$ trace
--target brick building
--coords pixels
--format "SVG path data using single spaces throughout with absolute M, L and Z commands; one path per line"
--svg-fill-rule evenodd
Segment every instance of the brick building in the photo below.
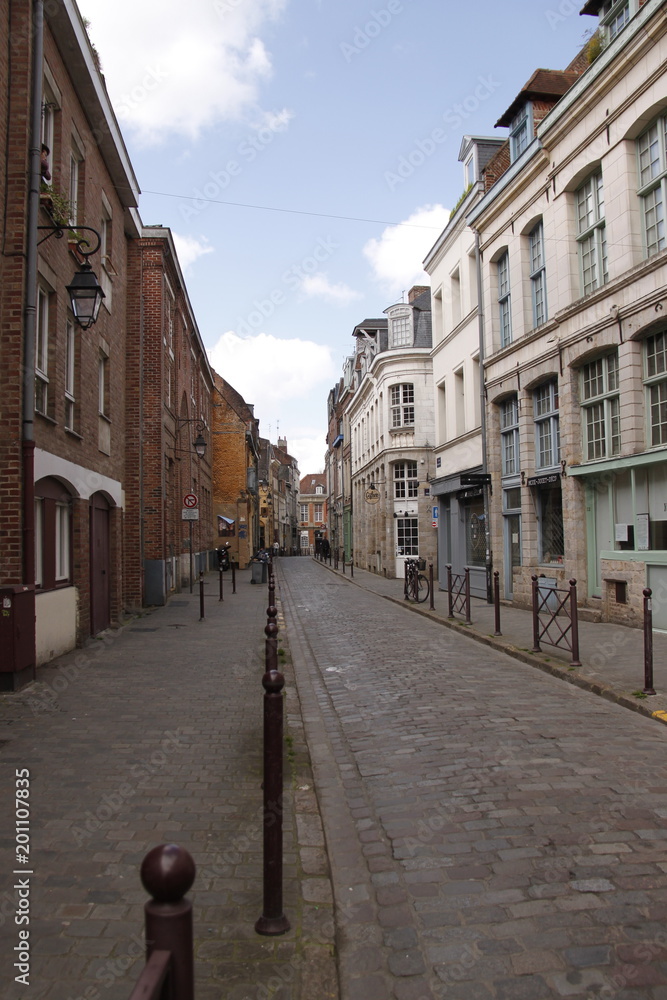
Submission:
M 139 238 L 129 241 L 128 252 L 129 291 L 127 305 L 127 382 L 125 454 L 126 510 L 125 516 L 126 568 L 125 604 L 127 608 L 164 604 L 171 592 L 186 587 L 199 572 L 209 567 L 215 543 L 211 497 L 211 465 L 214 449 L 211 434 L 211 401 L 213 377 L 183 279 L 170 230 L 161 226 L 143 227 Z M 183 498 L 188 494 L 197 497 L 196 519 L 183 520 Z M 207 444 L 200 457 L 193 444 L 199 437 Z
M 215 373 L 212 412 L 213 456 L 212 513 L 217 524 L 216 541 L 217 546 L 229 544 L 230 558 L 244 569 L 260 546 L 259 491 L 259 468 L 260 452 L 259 421 L 255 418 L 253 409 L 233 387 L 220 376 Z
M 297 460 L 287 452 L 287 438 L 278 438 L 277 444 L 272 446 L 272 480 L 276 483 L 272 494 L 276 531 L 281 553 L 294 556 L 298 551 L 298 513 L 297 509 L 299 489 L 299 472 Z
M 3 512 L 0 588 L 25 588 L 14 594 L 3 592 L 5 654 L 0 683 L 9 688 L 30 678 L 33 668 L 116 622 L 123 607 L 123 558 L 122 511 L 124 500 L 126 242 L 138 235 L 138 186 L 77 8 L 59 2 L 44 6 L 44 23 L 32 23 L 33 5 L 0 1 L 0 19 L 9 41 L 0 57 L 0 90 L 9 96 L 0 109 L 0 179 L 4 195 L 0 202 L 4 247 L 0 262 L 0 408 L 3 432 L 0 436 L 0 500 Z M 87 330 L 78 326 L 66 292 L 85 259 L 68 229 L 53 239 L 56 226 L 76 226 L 90 241 L 83 250 L 96 250 L 97 232 L 101 243 L 90 261 L 105 293 L 97 322 Z
M 299 552 L 313 551 L 319 540 L 329 537 L 328 524 L 329 515 L 327 485 L 327 475 L 323 474 L 308 474 L 300 480 L 298 497 L 299 547 Z

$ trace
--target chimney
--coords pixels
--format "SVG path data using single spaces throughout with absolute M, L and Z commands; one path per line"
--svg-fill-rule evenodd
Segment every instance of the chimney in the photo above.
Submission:
M 426 292 L 430 292 L 430 286 L 413 286 L 408 293 L 408 303 L 412 303 L 417 297 Z
M 277 447 L 285 451 L 287 451 L 287 440 L 288 439 L 279 437 L 278 440 Z

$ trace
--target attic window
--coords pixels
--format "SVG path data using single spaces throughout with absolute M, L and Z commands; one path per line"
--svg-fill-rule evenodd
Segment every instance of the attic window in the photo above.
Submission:
M 604 28 L 606 42 L 612 42 L 629 21 L 631 16 L 631 4 L 630 0 L 611 0 L 601 6 L 599 14 L 600 18 L 600 26 Z
M 510 130 L 510 143 L 511 161 L 513 162 L 520 157 L 529 144 L 531 136 L 530 134 L 532 127 L 532 105 L 528 101 L 512 119 Z
M 390 348 L 397 348 L 412 345 L 412 312 L 410 308 L 396 310 L 390 317 L 389 323 L 390 335 Z

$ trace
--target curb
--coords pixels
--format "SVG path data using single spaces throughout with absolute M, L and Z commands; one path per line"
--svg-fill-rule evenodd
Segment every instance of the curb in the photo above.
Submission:
M 546 660 L 541 653 L 526 652 L 499 638 L 477 632 L 469 626 L 445 619 L 427 609 L 392 596 L 378 593 L 365 588 L 351 577 L 317 560 L 313 560 L 340 578 L 368 592 L 426 618 L 457 633 L 468 637 L 478 642 L 580 688 L 667 726 L 667 712 L 662 711 L 654 712 L 640 702 L 600 682 L 590 680 L 567 669 Z

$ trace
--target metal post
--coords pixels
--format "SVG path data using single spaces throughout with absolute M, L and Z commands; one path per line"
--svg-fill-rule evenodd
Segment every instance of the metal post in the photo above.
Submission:
M 171 954 L 169 981 L 171 994 L 181 1000 L 194 1000 L 193 918 L 191 902 L 184 897 L 193 884 L 196 871 L 193 859 L 185 849 L 172 843 L 153 848 L 145 857 L 141 866 L 141 881 L 152 899 L 145 904 L 145 931 L 147 960 L 156 951 L 165 951 Z
M 500 624 L 500 596 L 499 575 L 499 571 L 494 571 L 493 575 L 494 581 L 493 591 L 494 595 L 495 628 L 494 633 L 495 636 L 501 636 L 502 634 Z
M 199 591 L 200 613 L 200 622 L 205 620 L 204 601 L 204 585 L 203 572 L 200 572 L 199 579 Z
M 193 589 L 194 566 L 193 559 L 193 523 L 191 519 L 189 522 L 189 557 L 190 573 L 189 571 L 190 583 L 189 591 L 192 595 Z
M 409 600 L 408 591 L 408 573 L 407 560 L 404 564 L 404 600 Z
M 236 595 L 236 577 L 235 579 L 236 566 L 234 562 L 231 562 L 232 587 L 232 593 Z
M 578 612 L 577 607 L 577 601 L 576 578 L 569 581 L 570 587 L 570 611 L 572 644 L 572 657 L 571 666 L 581 666 L 581 662 L 579 658 Z
M 429 574 L 430 596 L 430 604 L 429 606 L 430 610 L 435 610 L 434 601 L 434 573 L 433 564 L 429 562 Z
M 653 645 L 652 612 L 652 591 L 650 587 L 643 590 L 643 604 L 644 620 L 643 624 L 644 636 L 644 686 L 643 693 L 647 695 L 656 695 L 653 679 Z
M 219 600 L 221 603 L 224 599 L 223 592 L 223 570 L 221 566 L 219 569 Z
M 533 628 L 533 652 L 540 652 L 539 633 L 539 623 L 538 602 L 539 598 L 538 577 L 534 574 L 531 578 L 532 584 L 532 606 Z
M 345 549 L 343 548 L 342 568 L 343 575 L 345 575 Z
M 354 551 L 355 550 L 351 549 L 351 555 L 350 570 L 351 576 L 353 579 L 354 575 Z
M 467 566 L 465 569 L 465 593 L 466 615 L 466 624 L 471 624 L 471 606 L 470 583 L 470 571 Z
M 452 569 L 451 564 L 447 564 L 446 568 L 447 570 L 448 603 L 448 619 L 454 619 L 452 584 Z
M 257 933 L 271 936 L 283 934 L 290 929 L 290 924 L 283 911 L 282 889 L 283 873 L 283 833 L 282 810 L 283 786 L 283 697 L 284 677 L 274 666 L 275 647 L 269 644 L 277 641 L 277 625 L 274 620 L 266 625 L 267 643 L 266 671 L 262 679 L 264 690 L 264 759 L 263 782 L 263 910 L 254 927 Z

